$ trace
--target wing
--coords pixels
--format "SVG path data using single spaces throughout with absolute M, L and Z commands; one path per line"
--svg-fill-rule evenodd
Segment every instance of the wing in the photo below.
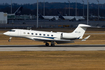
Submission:
M 52 41 L 57 43 L 58 44 L 70 43 L 74 43 L 74 40 L 67 40 L 63 39 L 59 40 L 54 40 L 54 38 L 52 37 L 48 37 L 42 38 L 38 37 L 40 38 L 35 37 L 37 38 L 33 37 L 26 37 L 29 39 L 37 41 L 49 42 L 53 42 Z
M 49 42 L 53 41 L 57 43 L 57 44 L 70 43 L 74 43 L 74 41 L 72 40 L 57 40 L 49 39 L 51 40 L 43 39 L 35 39 L 33 40 L 40 41 Z

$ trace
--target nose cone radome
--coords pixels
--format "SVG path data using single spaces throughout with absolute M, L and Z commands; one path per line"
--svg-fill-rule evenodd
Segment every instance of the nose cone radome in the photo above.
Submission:
M 2 34 L 6 35 L 10 35 L 6 32 Z

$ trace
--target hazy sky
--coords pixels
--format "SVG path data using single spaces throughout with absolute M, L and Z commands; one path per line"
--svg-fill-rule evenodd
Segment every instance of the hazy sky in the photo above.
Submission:
M 15 3 L 23 4 L 26 3 L 36 3 L 38 1 L 36 0 L 12 0 L 12 2 Z M 68 2 L 68 0 L 45 0 L 47 2 Z M 11 1 L 11 0 L 0 0 L 0 4 L 5 3 L 9 3 L 10 5 Z M 88 0 L 91 4 L 92 3 L 97 3 L 97 0 Z M 105 0 L 99 0 L 99 2 L 103 4 L 104 2 L 105 4 Z M 83 3 L 82 0 L 77 0 L 78 1 L 76 2 Z M 71 2 L 75 2 L 76 0 L 69 0 Z M 39 2 L 43 2 L 44 0 L 38 0 Z M 86 4 L 87 2 L 87 0 L 85 0 L 84 1 Z

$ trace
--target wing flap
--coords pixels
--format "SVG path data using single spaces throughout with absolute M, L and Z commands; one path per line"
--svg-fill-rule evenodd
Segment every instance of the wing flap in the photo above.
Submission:
M 33 39 L 36 41 L 40 41 L 49 42 L 53 41 L 57 43 L 57 44 L 70 43 L 74 43 L 74 41 L 72 40 L 54 40 L 50 39 L 52 40 L 42 39 Z

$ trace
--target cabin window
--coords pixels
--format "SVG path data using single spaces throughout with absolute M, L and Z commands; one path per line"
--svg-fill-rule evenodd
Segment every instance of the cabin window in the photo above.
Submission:
M 45 34 L 42 35 L 45 36 Z
M 41 35 L 40 33 L 39 35 Z
M 46 35 L 49 36 L 49 34 Z
M 31 34 L 29 32 L 26 34 Z
M 34 34 L 32 33 L 31 33 L 32 35 Z
M 34 34 L 37 35 L 37 33 Z
M 52 35 L 51 35 L 52 37 L 54 36 Z

